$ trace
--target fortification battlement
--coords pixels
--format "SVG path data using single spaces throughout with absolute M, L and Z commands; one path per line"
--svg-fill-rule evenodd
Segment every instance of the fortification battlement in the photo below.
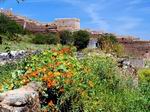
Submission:
M 80 22 L 80 19 L 76 18 L 56 18 L 55 21 L 73 21 Z

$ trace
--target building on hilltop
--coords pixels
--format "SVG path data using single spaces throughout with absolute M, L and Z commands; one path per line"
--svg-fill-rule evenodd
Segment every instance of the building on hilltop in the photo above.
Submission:
M 80 19 L 74 18 L 58 18 L 60 19 L 55 19 L 55 21 L 51 23 L 49 23 L 49 26 L 56 26 L 58 31 L 68 30 L 73 31 L 80 30 Z
M 42 33 L 53 32 L 57 32 L 65 30 L 76 31 L 76 30 L 80 30 L 80 19 L 74 18 L 63 18 L 55 19 L 55 21 L 52 21 L 54 22 L 44 24 L 34 20 L 30 19 L 29 19 L 26 17 L 20 16 L 13 13 L 12 14 L 12 10 L 8 10 L 0 9 L 0 13 L 2 13 L 7 16 L 11 19 L 16 21 L 16 22 L 22 26 L 23 26 L 23 28 L 28 30 L 34 33 Z

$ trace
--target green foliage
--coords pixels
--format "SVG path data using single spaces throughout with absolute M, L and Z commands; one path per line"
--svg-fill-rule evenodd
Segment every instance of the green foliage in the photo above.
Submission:
M 139 86 L 138 88 L 134 88 L 128 85 L 126 81 L 124 81 L 123 77 L 121 77 L 120 73 L 117 67 L 116 63 L 114 59 L 109 57 L 103 57 L 96 56 L 89 58 L 85 58 L 83 61 L 83 65 L 88 66 L 91 70 L 92 71 L 88 71 L 88 75 L 87 76 L 91 78 L 89 79 L 93 82 L 94 86 L 91 90 L 91 95 L 86 96 L 85 94 L 82 98 L 82 100 L 84 105 L 84 111 L 91 112 L 148 112 L 149 104 L 149 95 L 150 95 L 148 90 L 149 90 L 150 86 L 148 86 L 148 83 L 140 85 Z
M 19 37 L 15 34 L 23 34 L 24 32 L 23 27 L 16 23 L 15 21 L 11 20 L 9 19 L 11 18 L 9 18 L 3 14 L 1 12 L 0 17 L 0 33 L 3 34 L 7 35 L 8 36 L 10 40 L 15 40 L 15 37 Z
M 12 77 L 11 76 L 12 71 L 17 69 L 17 64 L 12 63 L 8 63 L 5 65 L 0 66 L 0 82 L 1 84 L 5 84 L 9 82 L 9 81 Z
M 138 75 L 141 82 L 145 82 L 145 81 L 150 83 L 150 69 L 146 68 L 148 69 L 142 69 L 138 71 Z
M 113 53 L 114 51 L 117 55 L 118 56 L 124 56 L 125 52 L 124 54 L 124 49 L 123 45 L 116 43 L 117 44 L 113 45 Z
M 123 45 L 119 44 L 115 35 L 106 33 L 107 34 L 103 34 L 98 37 L 98 42 L 100 46 L 101 50 L 106 51 L 104 52 L 110 53 L 114 52 L 116 55 L 120 57 L 120 56 L 124 56 L 124 49 Z
M 57 48 L 44 51 L 40 54 L 25 59 L 15 71 L 11 71 L 8 73 L 12 72 L 12 76 L 10 82 L 5 83 L 2 87 L 3 90 L 12 89 L 20 87 L 32 81 L 40 82 L 44 88 L 41 94 L 41 104 L 42 110 L 46 111 L 50 111 L 55 110 L 63 112 L 83 112 L 81 111 L 90 112 L 148 112 L 150 107 L 149 103 L 150 95 L 150 85 L 148 79 L 146 74 L 149 74 L 149 72 L 144 70 L 144 72 L 139 72 L 145 81 L 139 81 L 139 86 L 136 88 L 128 84 L 122 75 L 120 70 L 117 66 L 117 63 L 115 58 L 103 55 L 104 56 L 88 56 L 81 60 L 77 59 L 72 51 L 73 48 L 67 48 L 62 46 L 58 46 Z
M 59 38 L 56 34 L 50 33 L 48 34 L 36 34 L 34 38 L 32 39 L 32 43 L 37 44 L 55 44 L 59 43 L 60 39 Z
M 75 40 L 74 43 L 74 44 L 77 48 L 78 50 L 86 48 L 89 42 L 90 36 L 89 32 L 83 30 L 79 30 L 79 31 L 74 32 L 73 36 Z
M 73 33 L 67 30 L 63 31 L 61 31 L 60 34 L 60 41 L 62 45 L 72 45 L 74 42 Z

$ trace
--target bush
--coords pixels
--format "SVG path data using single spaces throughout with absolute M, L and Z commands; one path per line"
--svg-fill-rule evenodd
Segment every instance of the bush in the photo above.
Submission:
M 74 32 L 73 36 L 75 40 L 74 43 L 74 44 L 77 48 L 78 50 L 86 48 L 89 42 L 90 37 L 90 33 L 86 31 L 82 30 Z
M 138 71 L 138 75 L 141 82 L 145 82 L 145 81 L 150 83 L 150 69 L 146 68 L 148 69 L 142 69 Z
M 48 34 L 36 34 L 34 38 L 32 39 L 32 43 L 37 44 L 55 44 L 59 43 L 59 38 L 56 34 L 50 33 Z
M 74 42 L 73 33 L 67 30 L 65 31 L 60 32 L 60 41 L 62 45 L 72 45 Z
M 123 45 L 122 45 L 118 43 L 119 44 L 115 43 L 117 44 L 113 45 L 113 52 L 115 52 L 117 56 L 119 56 L 120 57 L 125 55 L 124 50 L 124 49 Z
M 115 49 L 113 49 L 114 45 L 118 44 L 117 40 L 115 35 L 106 33 L 107 34 L 103 34 L 98 38 L 98 42 L 102 50 L 106 51 L 107 52 L 111 52 Z
M 15 34 L 23 34 L 24 32 L 24 30 L 22 26 L 18 24 L 13 20 L 9 20 L 11 19 L 3 14 L 0 14 L 0 33 L 4 34 L 8 36 L 10 40 L 15 40 L 14 37 L 19 37 Z

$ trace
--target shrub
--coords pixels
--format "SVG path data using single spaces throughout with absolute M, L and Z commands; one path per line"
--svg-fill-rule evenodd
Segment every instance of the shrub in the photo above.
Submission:
M 23 27 L 15 22 L 16 21 L 12 20 L 8 17 L 1 13 L 0 14 L 0 33 L 4 34 L 8 36 L 10 40 L 15 40 L 14 37 L 19 37 L 15 34 L 23 34 L 24 32 Z
M 115 44 L 113 47 L 113 52 L 115 52 L 117 56 L 119 56 L 120 57 L 125 55 L 124 50 L 124 49 L 123 45 L 122 45 L 118 43 L 119 44 Z
M 60 34 L 60 41 L 62 45 L 72 45 L 74 42 L 73 33 L 67 30 L 63 31 L 61 31 Z
M 74 32 L 73 36 L 75 40 L 74 43 L 74 44 L 77 48 L 78 50 L 86 48 L 89 42 L 90 36 L 89 32 L 82 30 Z
M 102 50 L 106 51 L 107 52 L 112 52 L 113 50 L 113 46 L 117 44 L 118 44 L 117 40 L 115 35 L 106 33 L 107 34 L 103 34 L 98 38 L 98 42 Z
M 59 38 L 56 34 L 50 33 L 48 34 L 36 34 L 34 38 L 32 39 L 32 43 L 37 44 L 55 44 L 59 43 Z
M 150 82 L 150 69 L 146 68 L 148 69 L 142 69 L 138 71 L 139 78 L 141 82 L 146 82 L 144 81 L 149 82 Z

